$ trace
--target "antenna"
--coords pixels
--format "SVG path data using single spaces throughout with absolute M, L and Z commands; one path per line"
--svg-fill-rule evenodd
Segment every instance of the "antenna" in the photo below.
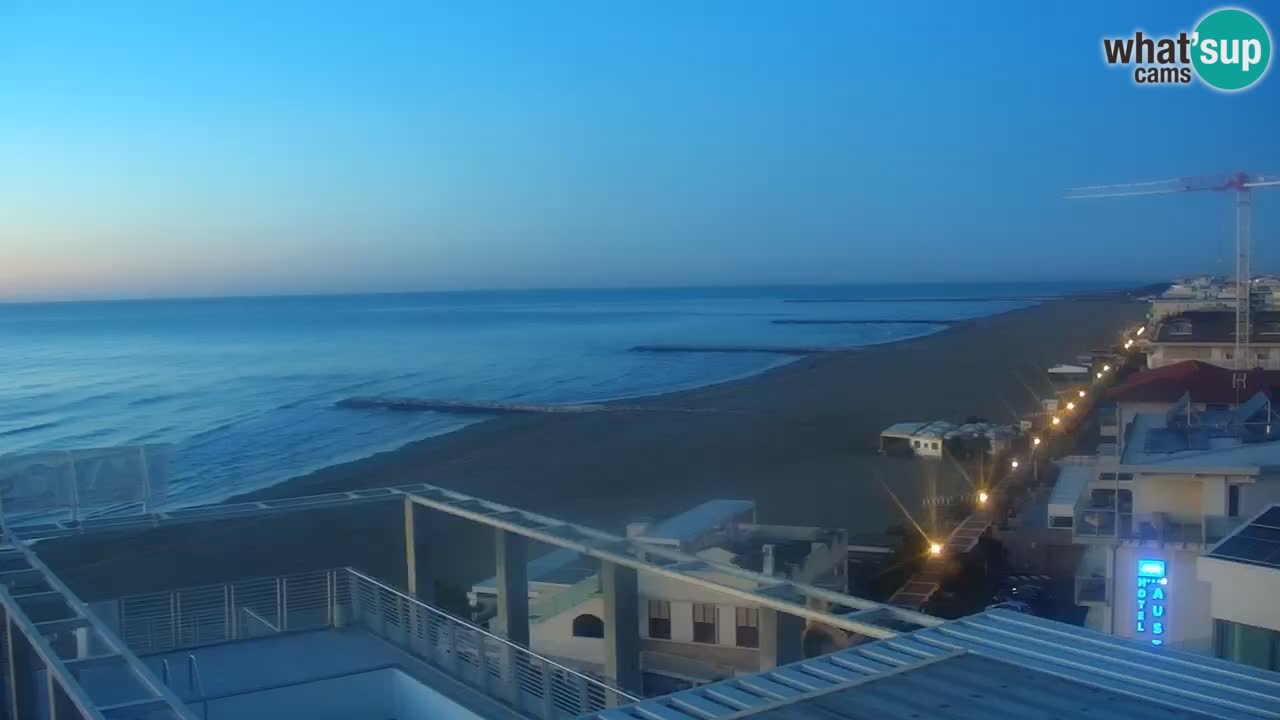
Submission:
M 1066 199 L 1085 199 L 1161 195 L 1201 191 L 1235 191 L 1236 223 L 1236 315 L 1233 360 L 1233 387 L 1242 388 L 1249 365 L 1250 299 L 1251 277 L 1250 263 L 1252 190 L 1256 188 L 1280 187 L 1280 174 L 1250 174 L 1239 172 L 1233 174 L 1198 177 L 1188 177 L 1146 182 L 1111 185 L 1100 185 L 1080 187 L 1068 190 Z

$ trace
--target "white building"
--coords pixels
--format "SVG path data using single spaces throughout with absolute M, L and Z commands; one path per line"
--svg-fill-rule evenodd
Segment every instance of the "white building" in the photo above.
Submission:
M 1210 586 L 1210 613 L 1213 623 L 1214 654 L 1218 657 L 1270 670 L 1280 670 L 1280 607 L 1276 604 L 1280 595 L 1280 505 L 1270 505 L 1212 548 L 1197 560 L 1198 577 Z
M 1116 455 L 1099 456 L 1093 464 L 1065 468 L 1051 503 L 1050 526 L 1072 528 L 1073 543 L 1086 546 L 1077 572 L 1076 603 L 1090 607 L 1087 626 L 1113 634 L 1204 653 L 1214 650 L 1210 580 L 1198 575 L 1198 558 L 1255 511 L 1280 500 L 1280 433 L 1267 396 L 1259 394 L 1238 409 L 1194 409 L 1187 396 L 1163 412 L 1137 412 L 1120 435 Z M 1072 514 L 1064 514 L 1071 495 L 1076 498 Z
M 989 453 L 1003 452 L 1011 448 L 1023 434 L 1023 427 L 980 422 L 958 424 L 947 421 L 932 421 L 928 422 L 905 422 L 897 423 L 883 430 L 880 435 L 880 453 L 905 454 L 941 459 L 950 442 L 979 439 L 985 439 Z
M 648 684 L 669 687 L 715 680 L 760 669 L 759 610 L 707 587 L 654 575 L 639 578 L 641 666 Z M 846 591 L 847 536 L 845 530 L 754 524 L 755 504 L 747 500 L 711 500 L 658 524 L 632 523 L 627 536 L 644 543 L 689 553 L 712 563 L 728 564 L 842 592 Z M 570 550 L 558 550 L 528 563 L 530 649 L 588 672 L 597 672 L 605 663 L 604 625 L 605 605 L 596 563 Z M 755 583 L 709 566 L 682 567 L 685 574 L 716 584 L 751 589 Z M 473 585 L 469 598 L 482 618 L 496 604 L 497 578 L 492 578 Z
M 1196 360 L 1228 368 L 1235 368 L 1235 311 L 1231 310 L 1186 312 L 1161 319 L 1138 346 L 1147 352 L 1148 368 L 1155 369 L 1186 360 Z M 1254 311 L 1251 316 L 1249 347 L 1246 367 L 1273 370 L 1280 369 L 1280 310 Z

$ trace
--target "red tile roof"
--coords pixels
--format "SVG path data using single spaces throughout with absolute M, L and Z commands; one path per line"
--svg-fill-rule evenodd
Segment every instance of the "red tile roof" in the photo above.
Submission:
M 1174 402 L 1185 392 L 1189 392 L 1192 402 L 1219 404 L 1232 404 L 1245 400 L 1260 391 L 1272 394 L 1272 387 L 1280 388 L 1280 371 L 1250 370 L 1246 377 L 1246 387 L 1238 393 L 1232 386 L 1233 370 L 1195 360 L 1188 360 L 1152 370 L 1143 371 L 1129 377 L 1125 382 L 1110 389 L 1104 395 L 1105 399 L 1121 402 Z

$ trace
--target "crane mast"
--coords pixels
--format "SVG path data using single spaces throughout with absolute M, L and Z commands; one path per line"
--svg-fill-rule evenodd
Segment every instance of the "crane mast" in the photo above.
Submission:
M 1251 228 L 1251 193 L 1248 187 L 1241 185 L 1236 192 L 1236 217 L 1237 223 L 1236 234 L 1237 256 L 1236 279 L 1236 318 L 1235 329 L 1233 386 L 1238 390 L 1243 390 L 1246 382 L 1245 374 L 1249 368 L 1250 310 L 1251 301 L 1250 260 Z

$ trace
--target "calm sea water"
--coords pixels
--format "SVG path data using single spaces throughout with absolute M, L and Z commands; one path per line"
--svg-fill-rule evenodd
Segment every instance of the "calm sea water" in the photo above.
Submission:
M 172 443 L 171 493 L 181 502 L 207 501 L 278 482 L 329 464 L 360 457 L 478 421 L 440 414 L 339 410 L 334 401 L 354 395 L 391 395 L 449 399 L 549 403 L 593 401 L 694 387 L 762 371 L 787 359 L 772 354 L 651 354 L 628 352 L 634 345 L 668 343 L 864 346 L 938 331 L 941 325 L 779 325 L 774 319 L 962 319 L 1026 306 L 1027 301 L 899 302 L 895 298 L 1048 296 L 1094 289 L 1078 285 L 1009 284 L 717 289 L 492 292 L 0 305 L 0 454 L 146 443 Z M 790 303 L 797 298 L 877 298 L 866 303 Z

